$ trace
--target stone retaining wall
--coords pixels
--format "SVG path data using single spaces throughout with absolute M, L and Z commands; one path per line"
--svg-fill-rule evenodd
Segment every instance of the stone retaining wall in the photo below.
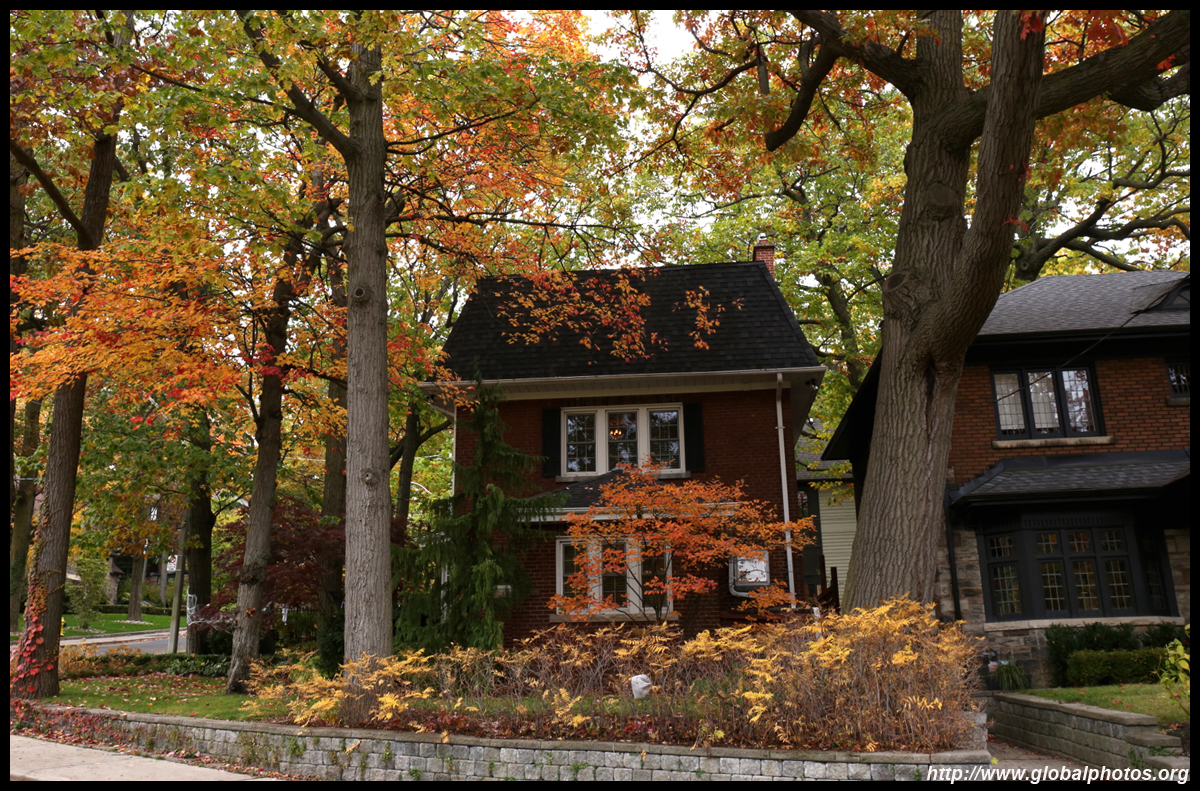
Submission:
M 416 780 L 527 779 L 585 781 L 736 780 L 779 779 L 926 779 L 931 766 L 960 767 L 989 766 L 983 714 L 970 714 L 977 722 L 976 742 L 970 750 L 936 753 L 877 752 L 869 753 L 701 748 L 645 744 L 491 739 L 357 729 L 311 728 L 270 724 L 233 722 L 88 709 L 88 716 L 102 718 L 145 750 L 193 752 L 282 772 L 328 780 Z
M 1149 753 L 1153 749 L 1158 753 L 1180 748 L 1179 738 L 1159 733 L 1157 720 L 1153 716 L 1104 709 L 1082 704 L 1064 703 L 1030 695 L 996 692 L 992 697 L 990 733 L 1008 742 L 1040 751 L 1071 758 L 1095 767 L 1129 768 L 1135 764 L 1163 768 L 1176 768 L 1183 759 Z

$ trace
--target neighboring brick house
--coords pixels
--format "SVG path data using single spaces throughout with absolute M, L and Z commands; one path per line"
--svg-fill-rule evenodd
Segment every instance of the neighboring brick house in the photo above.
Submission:
M 561 327 L 533 344 L 516 338 L 525 328 L 531 285 L 525 278 L 492 277 L 481 280 L 445 342 L 447 364 L 459 381 L 425 386 L 445 411 L 452 412 L 445 390 L 469 387 L 475 374 L 504 391 L 499 415 L 508 428 L 504 441 L 544 461 L 530 478 L 531 492 L 564 491 L 568 499 L 563 511 L 583 509 L 597 501 L 598 481 L 619 463 L 651 459 L 664 466 L 663 478 L 741 481 L 749 498 L 770 502 L 779 517 L 798 518 L 793 447 L 795 427 L 803 425 L 824 371 L 774 281 L 770 260 L 639 269 L 627 281 L 642 298 L 646 355 L 627 361 L 611 354 L 611 343 L 600 330 L 588 345 L 579 331 Z M 506 644 L 567 618 L 548 607 L 552 596 L 561 592 L 575 549 L 567 539 L 565 524 L 545 524 L 549 540 L 524 559 L 534 591 L 504 626 Z M 693 628 L 712 628 L 745 591 L 734 591 L 725 570 L 717 593 L 701 597 Z M 614 270 L 576 273 L 570 276 L 582 294 L 602 292 L 627 277 Z M 473 458 L 475 437 L 460 429 L 455 434 L 455 459 L 466 465 Z M 788 580 L 788 551 L 770 553 L 770 579 Z M 592 621 L 643 619 L 643 611 L 630 593 L 629 607 Z M 702 294 L 708 318 L 718 318 L 711 332 L 697 332 L 696 296 Z M 801 551 L 791 552 L 795 583 L 801 583 Z M 637 579 L 610 581 L 618 590 L 634 591 Z M 773 251 L 759 247 L 755 258 Z
M 1016 658 L 1044 682 L 1044 629 L 1051 624 L 1101 621 L 1142 625 L 1163 621 L 1190 622 L 1190 273 L 1170 271 L 1046 277 L 1002 295 L 968 352 L 958 390 L 947 481 L 949 553 L 942 540 L 937 596 L 942 615 L 963 620 L 1005 659 Z M 851 406 L 823 458 L 852 460 L 856 485 L 864 481 L 878 378 L 873 370 Z

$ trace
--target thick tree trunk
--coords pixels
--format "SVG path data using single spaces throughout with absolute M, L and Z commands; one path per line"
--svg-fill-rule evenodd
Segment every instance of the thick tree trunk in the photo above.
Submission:
M 270 553 L 270 535 L 276 498 L 278 468 L 282 450 L 282 379 L 280 373 L 266 373 L 262 379 L 256 437 L 258 449 L 249 511 L 243 563 L 238 579 L 239 583 L 231 664 L 227 682 L 226 694 L 246 694 L 251 661 L 259 655 L 263 604 L 262 599 Z M 276 284 L 273 296 L 275 307 L 267 321 L 266 338 L 270 356 L 275 359 L 286 351 L 288 322 L 290 317 L 289 304 L 293 294 L 291 283 L 280 279 Z
M 17 650 L 18 665 L 13 682 L 13 693 L 23 697 L 42 698 L 59 694 L 58 662 L 60 631 L 63 612 L 63 596 L 81 440 L 82 421 L 87 381 L 86 374 L 62 387 L 55 394 L 53 409 L 54 423 L 50 438 L 42 513 L 35 536 L 33 565 L 29 578 L 25 628 Z
M 387 260 L 384 180 L 386 155 L 380 82 L 381 57 L 379 50 L 362 50 L 349 71 L 355 91 L 347 96 L 353 149 L 344 152 L 348 175 L 348 194 L 351 232 L 346 237 L 345 250 L 348 267 L 348 336 L 346 562 L 345 660 L 354 662 L 364 657 L 386 657 L 392 653 L 392 600 L 390 584 L 390 524 L 391 510 L 388 442 L 387 309 Z M 364 719 L 371 702 L 363 700 L 346 707 L 351 721 Z
M 193 471 L 189 489 L 185 529 L 187 537 L 186 559 L 188 594 L 195 597 L 196 610 L 212 602 L 212 534 L 216 519 L 212 506 L 206 461 Z M 211 453 L 210 422 L 206 412 L 198 409 L 198 419 L 192 430 L 190 441 L 207 455 Z M 210 654 L 208 634 L 192 629 L 189 624 L 187 647 L 190 654 Z
M 1023 29 L 1020 14 L 998 12 L 993 37 L 992 84 L 977 168 L 976 209 L 970 230 L 963 216 L 973 137 L 954 126 L 955 109 L 970 99 L 962 80 L 961 13 L 941 10 L 930 17 L 938 35 L 921 38 L 917 56 L 929 66 L 919 89 L 909 96 L 913 109 L 913 137 L 905 158 L 907 182 L 893 271 L 884 284 L 883 358 L 872 445 L 844 604 L 849 608 L 875 606 L 881 599 L 905 593 L 926 603 L 934 596 L 937 538 L 944 529 L 945 484 L 956 392 L 966 350 L 996 301 L 1008 262 L 1015 225 L 1005 226 L 1017 214 L 1033 131 L 1041 76 L 1044 30 Z
M 138 552 L 133 555 L 133 560 L 130 579 L 130 598 L 127 610 L 127 621 L 142 621 L 142 609 L 143 587 L 148 559 L 144 553 Z
M 167 568 L 170 556 L 169 551 L 164 550 L 160 553 L 158 561 L 158 580 L 159 594 L 158 599 L 162 606 L 170 606 L 167 598 L 168 576 L 168 572 Z

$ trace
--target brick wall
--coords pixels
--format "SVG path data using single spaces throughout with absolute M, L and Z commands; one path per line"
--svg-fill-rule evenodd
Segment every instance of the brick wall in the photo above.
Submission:
M 1104 435 L 1113 437 L 1115 442 L 1103 445 L 1061 445 L 1045 447 L 995 449 L 991 444 L 998 438 L 990 372 L 988 366 L 969 366 L 965 368 L 959 386 L 949 462 L 956 485 L 961 485 L 982 473 L 1002 458 L 1105 452 L 1123 452 L 1190 448 L 1190 406 L 1167 404 L 1169 392 L 1165 360 L 1160 357 L 1145 358 L 1095 361 L 1096 390 Z
M 725 483 L 741 481 L 747 498 L 768 502 L 782 519 L 782 500 L 774 389 L 718 393 L 697 393 L 657 396 L 626 396 L 502 402 L 499 407 L 500 417 L 508 427 L 505 442 L 536 457 L 542 454 L 541 422 L 543 409 L 698 402 L 703 403 L 705 472 L 692 474 L 693 480 L 706 481 L 718 478 Z M 531 595 L 505 625 L 506 645 L 550 626 L 551 609 L 547 606 L 556 589 L 554 536 L 565 534 L 565 526 L 548 526 L 546 543 L 525 558 L 525 567 L 534 585 Z M 691 631 L 719 626 L 718 613 L 739 602 L 727 593 L 727 572 L 723 569 L 714 571 L 718 592 L 703 597 L 700 610 L 686 620 Z M 466 418 L 460 410 L 456 438 L 456 459 L 465 464 L 473 457 L 476 437 L 462 428 Z M 790 406 L 785 392 L 783 410 L 785 429 L 786 468 L 790 477 L 795 475 L 794 440 Z M 565 485 L 551 477 L 544 477 L 540 465 L 528 475 L 530 494 L 552 490 Z M 786 581 L 786 554 L 782 551 L 771 552 L 771 578 Z M 802 550 L 797 546 L 792 553 L 797 585 L 803 582 Z M 796 489 L 788 486 L 792 519 L 799 517 Z

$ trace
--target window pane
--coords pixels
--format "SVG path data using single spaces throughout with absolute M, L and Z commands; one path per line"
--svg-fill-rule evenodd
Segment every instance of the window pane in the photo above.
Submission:
M 1079 531 L 1068 533 L 1068 542 L 1072 553 L 1091 553 L 1091 536 L 1090 532 Z
M 567 441 L 566 468 L 568 472 L 594 472 L 596 468 L 596 453 L 595 414 L 579 414 L 575 415 L 567 414 Z
M 1018 435 L 1026 433 L 1026 429 L 1021 397 L 1019 376 L 1015 373 L 994 374 L 994 384 L 1001 435 Z
M 641 606 L 645 608 L 664 609 L 667 600 L 666 589 L 667 568 L 666 570 L 667 557 L 664 553 L 653 557 L 641 556 L 640 577 L 638 581 L 641 597 Z M 637 604 L 636 597 L 633 603 Z
M 636 467 L 639 463 L 638 454 L 637 419 L 638 414 L 635 410 L 627 412 L 611 412 L 607 413 L 608 431 L 608 469 L 613 469 L 622 464 Z
M 1066 408 L 1069 427 L 1072 432 L 1081 433 L 1097 431 L 1096 427 L 1088 377 L 1086 369 L 1072 369 L 1062 371 L 1063 386 L 1066 399 Z
M 1190 397 L 1190 362 L 1173 362 L 1168 365 L 1168 374 L 1171 387 L 1171 395 L 1178 397 Z
M 1075 581 L 1077 608 L 1081 610 L 1096 610 L 1100 607 L 1094 563 L 1090 561 L 1074 561 L 1073 566 Z
M 1014 553 L 1014 540 L 1012 536 L 1000 536 L 988 538 L 989 554 L 990 558 L 1012 557 Z
M 680 411 L 676 410 L 649 411 L 650 449 L 651 458 L 654 463 L 670 469 L 677 469 L 681 468 L 680 459 L 679 426 Z
M 1067 607 L 1067 595 L 1065 577 L 1062 562 L 1046 562 L 1040 564 L 1043 593 L 1044 608 L 1049 612 L 1065 611 Z
M 611 597 L 617 607 L 624 607 L 628 602 L 627 568 L 626 549 L 624 542 L 606 543 L 602 547 L 604 569 L 601 576 L 601 598 Z
M 1053 373 L 1049 371 L 1027 372 L 1027 377 L 1033 414 L 1033 422 L 1034 432 L 1038 434 L 1045 434 L 1058 433 L 1060 429 L 1057 405 L 1054 390 Z
M 993 602 L 996 616 L 1003 616 L 1021 613 L 1019 582 L 1016 565 L 992 566 Z
M 1128 609 L 1133 607 L 1133 601 L 1131 581 L 1126 561 L 1118 559 L 1105 560 L 1106 579 L 1108 587 L 1109 603 L 1112 608 L 1119 609 Z
M 575 588 L 570 585 L 570 578 L 581 570 L 576 564 L 577 550 L 576 545 L 569 543 L 561 543 L 562 558 L 562 574 L 561 587 L 563 594 L 569 596 L 578 595 L 587 591 Z
M 1123 531 L 1119 530 L 1102 530 L 1100 545 L 1102 551 L 1111 552 L 1119 552 L 1124 551 Z
M 1038 534 L 1037 544 L 1039 554 L 1059 554 L 1060 550 L 1058 533 L 1054 532 L 1044 532 Z

